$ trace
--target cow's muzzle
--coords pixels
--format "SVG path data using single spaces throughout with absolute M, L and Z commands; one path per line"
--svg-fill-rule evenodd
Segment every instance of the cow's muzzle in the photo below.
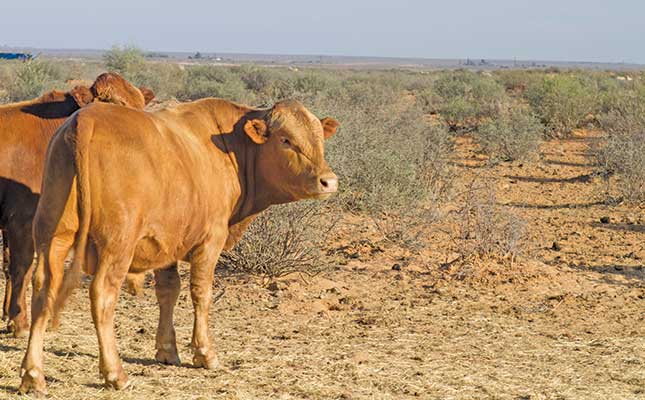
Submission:
M 319 176 L 318 183 L 318 190 L 321 195 L 329 195 L 336 192 L 338 188 L 339 183 L 338 178 L 333 172 L 328 172 Z

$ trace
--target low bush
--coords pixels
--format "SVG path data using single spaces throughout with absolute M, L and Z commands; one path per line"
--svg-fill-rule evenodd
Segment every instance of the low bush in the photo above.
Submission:
M 510 69 L 508 70 L 500 70 L 495 72 L 494 76 L 499 83 L 505 88 L 507 92 L 517 95 L 522 95 L 528 87 L 532 86 L 536 81 L 540 80 L 543 74 L 541 71 L 534 71 L 523 69 Z
M 234 73 L 231 69 L 224 67 L 208 65 L 194 65 L 186 68 L 183 87 L 177 94 L 178 99 L 186 101 L 199 99 L 206 97 L 219 97 L 243 103 L 253 103 L 254 98 L 253 94 L 246 90 L 246 86 L 238 74 Z
M 501 161 L 528 160 L 537 156 L 539 144 L 544 134 L 544 127 L 536 116 L 524 107 L 512 106 L 496 118 L 488 121 L 480 127 L 475 137 L 484 152 L 488 154 L 492 162 Z
M 439 113 L 449 124 L 455 130 L 461 129 L 470 130 L 474 129 L 485 120 L 496 116 L 502 107 L 508 100 L 504 89 L 495 79 L 490 76 L 467 71 L 452 71 L 443 73 L 439 76 L 432 86 L 433 96 L 426 96 L 426 103 L 435 105 L 436 110 L 429 110 Z
M 146 62 L 146 64 L 134 74 L 130 76 L 131 81 L 138 86 L 144 86 L 153 90 L 156 98 L 162 100 L 170 98 L 178 98 L 184 89 L 186 72 L 175 64 L 163 62 Z
M 323 206 L 314 202 L 300 202 L 284 205 L 274 206 L 264 212 L 250 224 L 239 243 L 230 251 L 223 252 L 219 260 L 219 266 L 234 272 L 244 273 L 271 279 L 277 278 L 295 272 L 315 275 L 330 266 L 330 261 L 326 259 L 322 250 L 336 222 L 324 210 Z
M 114 46 L 102 56 L 106 67 L 110 71 L 117 72 L 127 79 L 132 80 L 134 76 L 140 72 L 144 67 L 146 63 L 143 51 L 134 46 Z
M 602 129 L 611 135 L 623 135 L 633 133 L 645 132 L 645 84 L 638 82 L 636 83 L 620 83 L 620 89 L 614 90 L 611 96 L 611 101 L 606 103 L 604 107 L 604 113 L 599 118 Z
M 527 223 L 520 216 L 498 204 L 496 199 L 494 186 L 488 183 L 474 181 L 464 195 L 460 208 L 457 212 L 458 231 L 456 236 L 461 260 L 473 257 L 494 257 L 510 259 L 511 261 L 525 250 L 527 233 L 526 229 Z
M 605 143 L 600 145 L 594 149 L 594 154 L 601 169 L 603 175 L 608 178 L 613 175 L 617 177 L 615 188 L 622 197 L 626 200 L 634 202 L 645 202 L 645 131 L 629 134 L 618 134 L 610 135 Z M 609 178 L 606 182 L 610 182 Z
M 414 103 L 409 103 L 401 94 L 375 84 L 367 85 L 362 82 L 346 83 L 336 92 L 332 91 L 316 108 L 319 115 L 332 115 L 341 121 L 341 132 L 328 143 L 328 160 L 342 180 L 341 192 L 337 199 L 346 209 L 366 211 L 370 213 L 392 212 L 416 206 L 428 198 L 437 198 L 444 187 L 448 170 L 447 159 L 451 143 L 449 134 L 443 125 L 432 125 L 424 117 L 423 111 Z
M 51 62 L 38 60 L 32 60 L 30 61 L 16 63 L 14 72 L 13 81 L 10 86 L 9 94 L 11 101 L 16 101 L 29 100 L 38 97 L 44 92 L 55 88 L 62 85 L 61 79 L 62 75 L 61 71 L 58 65 Z
M 584 80 L 580 77 L 567 74 L 545 75 L 542 80 L 535 83 L 527 89 L 526 96 L 531 106 L 547 129 L 547 137 L 566 137 L 576 128 L 580 126 L 589 114 L 595 113 L 598 108 L 598 102 L 597 89 L 591 85 L 589 80 Z

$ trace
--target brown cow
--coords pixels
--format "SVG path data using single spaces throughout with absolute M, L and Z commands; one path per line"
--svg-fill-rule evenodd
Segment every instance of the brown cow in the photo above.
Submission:
M 26 283 L 34 253 L 32 234 L 32 220 L 35 213 L 40 191 L 47 146 L 54 133 L 73 112 L 94 101 L 109 102 L 141 109 L 155 96 L 146 88 L 137 89 L 117 74 L 111 73 L 104 73 L 97 78 L 92 87 L 78 86 L 68 92 L 52 91 L 35 100 L 0 106 L 0 189 L 0 226 L 5 234 L 2 239 L 8 240 L 10 248 L 9 268 L 5 270 L 6 286 L 3 310 L 3 319 L 9 318 L 8 329 L 13 331 L 16 337 L 26 336 L 28 329 L 25 301 Z
M 320 120 L 296 101 L 279 102 L 269 109 L 256 109 L 218 99 L 204 99 L 151 113 L 105 104 L 94 104 L 78 112 L 62 126 L 52 140 L 47 158 L 42 197 L 33 225 L 38 258 L 34 281 L 35 295 L 29 344 L 21 369 L 21 392 L 44 392 L 43 354 L 44 334 L 49 316 L 56 313 L 69 276 L 76 276 L 83 264 L 85 271 L 95 275 L 90 288 L 91 307 L 100 347 L 99 367 L 107 385 L 121 390 L 128 381 L 117 352 L 113 325 L 114 309 L 122 282 L 128 272 L 154 271 L 160 316 L 156 339 L 156 359 L 162 363 L 179 364 L 173 321 L 173 309 L 181 289 L 175 260 L 184 259 L 190 262 L 190 285 L 195 314 L 192 344 L 194 351 L 193 364 L 198 367 L 215 368 L 219 362 L 208 335 L 208 317 L 215 267 L 222 248 L 233 243 L 250 219 L 271 205 L 307 198 L 326 198 L 337 190 L 338 180 L 325 161 L 323 140 L 335 134 L 338 122 L 330 118 Z M 71 270 L 63 280 L 63 261 L 76 236 L 75 255 Z

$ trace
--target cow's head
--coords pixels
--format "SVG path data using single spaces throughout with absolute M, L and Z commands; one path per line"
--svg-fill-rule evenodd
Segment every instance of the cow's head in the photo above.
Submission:
M 89 88 L 82 86 L 77 86 L 69 92 L 79 107 L 82 107 L 90 103 L 98 101 L 116 104 L 138 109 L 142 109 L 154 98 L 154 94 L 150 89 L 143 87 L 138 88 L 133 85 L 116 73 L 109 72 L 99 75 L 96 79 L 93 85 Z
M 274 105 L 263 118 L 249 119 L 244 124 L 244 132 L 254 143 L 258 144 L 257 173 L 262 180 L 277 196 L 277 201 L 282 202 L 310 198 L 326 198 L 338 190 L 338 178 L 331 170 L 324 157 L 324 141 L 336 133 L 339 123 L 333 118 L 318 119 L 298 101 L 284 101 Z

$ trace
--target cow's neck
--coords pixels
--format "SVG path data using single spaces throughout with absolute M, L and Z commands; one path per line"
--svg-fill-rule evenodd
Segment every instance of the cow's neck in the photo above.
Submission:
M 231 133 L 219 135 L 223 143 L 224 149 L 228 156 L 232 166 L 236 172 L 240 187 L 239 199 L 235 199 L 236 205 L 229 224 L 234 225 L 259 213 L 272 205 L 284 203 L 292 201 L 291 196 L 285 193 L 281 193 L 264 179 L 264 171 L 260 171 L 258 165 L 258 158 L 262 150 L 261 145 L 253 144 L 244 131 L 244 124 L 250 119 L 264 119 L 268 111 L 255 109 L 245 108 L 228 103 L 231 107 L 231 114 L 222 112 L 214 117 L 220 131 L 226 132 L 228 127 L 232 127 Z M 233 119 L 228 120 L 229 116 Z
M 246 112 L 240 115 L 237 120 L 233 125 L 233 130 L 232 134 L 228 134 L 220 135 L 232 165 L 236 172 L 240 188 L 239 198 L 234 200 L 237 202 L 230 220 L 230 225 L 234 225 L 262 211 L 271 205 L 264 193 L 264 185 L 258 173 L 257 169 L 258 145 L 252 144 L 244 132 L 243 128 L 244 124 L 248 119 L 262 117 L 262 113 L 267 113 L 263 110 L 246 110 Z

